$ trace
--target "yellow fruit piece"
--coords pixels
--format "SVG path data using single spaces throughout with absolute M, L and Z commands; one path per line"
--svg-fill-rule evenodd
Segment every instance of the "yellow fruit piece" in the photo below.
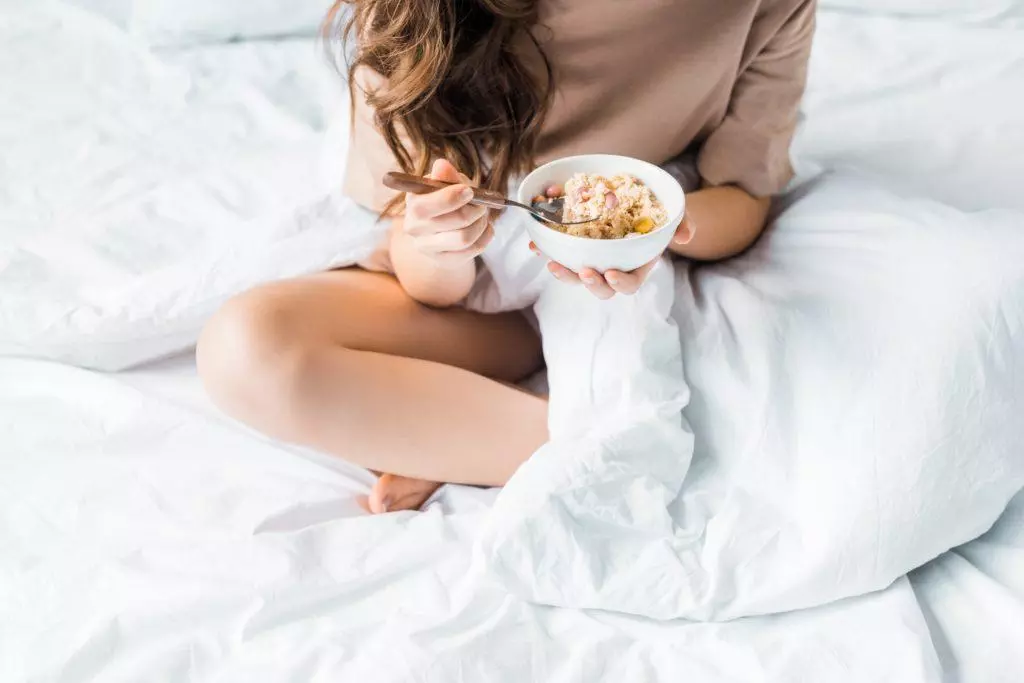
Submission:
M 654 227 L 654 223 L 652 219 L 648 217 L 643 217 L 634 224 L 634 231 L 641 234 L 649 233 Z

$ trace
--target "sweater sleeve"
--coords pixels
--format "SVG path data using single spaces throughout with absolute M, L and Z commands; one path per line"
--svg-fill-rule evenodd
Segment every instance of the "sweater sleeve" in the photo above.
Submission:
M 779 1 L 767 3 L 767 9 L 755 21 L 750 40 L 750 54 L 746 57 L 732 92 L 728 111 L 722 122 L 705 141 L 698 156 L 698 169 L 705 183 L 712 186 L 735 184 L 757 197 L 771 196 L 783 190 L 793 177 L 789 150 L 797 124 L 799 105 L 806 85 L 808 64 L 815 24 L 816 0 Z

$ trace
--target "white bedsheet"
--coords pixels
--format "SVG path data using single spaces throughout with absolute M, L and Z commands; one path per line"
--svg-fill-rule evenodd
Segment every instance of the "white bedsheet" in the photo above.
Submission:
M 993 531 L 876 593 L 798 612 L 712 625 L 529 605 L 495 582 L 472 545 L 489 518 L 494 492 L 448 486 L 425 513 L 363 518 L 351 498 L 369 486 L 368 474 L 328 457 L 270 442 L 216 414 L 200 392 L 188 357 L 114 376 L 38 361 L 0 358 L 0 650 L 0 681 L 633 681 L 686 679 L 705 681 L 951 681 L 1010 683 L 1024 673 L 1024 532 L 1024 497 L 1018 496 Z M 88 194 L 110 184 L 100 173 L 62 188 L 69 175 L 50 177 L 37 140 L 21 140 L 12 157 L 35 167 L 27 180 L 5 171 L 3 189 L 38 187 L 39 197 L 15 193 L 0 233 L 0 246 L 22 259 L 0 264 L 0 298 L 18 284 L 21 305 L 33 303 L 29 287 L 43 287 L 51 302 L 82 304 L 57 287 L 95 281 L 83 308 L 101 323 L 92 337 L 82 337 L 76 319 L 50 318 L 98 359 L 102 343 L 139 327 L 130 314 L 159 314 L 175 335 L 171 342 L 136 349 L 139 359 L 186 344 L 203 312 L 221 296 L 254 280 L 327 265 L 353 244 L 324 227 L 331 213 L 304 210 L 317 174 L 318 120 L 275 105 L 276 95 L 288 100 L 287 79 L 235 82 L 212 67 L 220 56 L 167 57 L 190 71 L 174 70 L 82 17 L 85 36 L 113 51 L 81 53 L 139 58 L 149 88 L 123 94 L 125 106 L 146 122 L 156 82 L 165 101 L 226 137 L 223 154 L 188 159 L 235 160 L 200 178 L 190 211 L 202 219 L 195 239 L 159 245 L 148 268 L 109 270 L 107 262 L 83 263 L 78 252 L 42 246 L 101 242 L 81 230 L 110 230 L 118 211 L 157 219 L 128 244 L 153 242 L 154 231 L 188 220 L 172 200 L 147 215 L 145 187 L 127 184 L 129 205 Z M 728 451 L 750 426 L 746 412 L 722 403 L 744 384 L 793 401 L 796 386 L 783 377 L 757 378 L 750 350 L 728 343 L 738 335 L 756 345 L 760 331 L 735 329 L 744 308 L 792 294 L 763 286 L 787 275 L 812 286 L 824 249 L 858 249 L 865 260 L 845 274 L 858 281 L 873 250 L 860 233 L 840 230 L 823 241 L 805 229 L 779 234 L 794 262 L 749 259 L 697 272 L 681 271 L 678 299 L 695 306 L 681 318 L 687 378 L 696 391 L 687 413 L 700 450 Z M 842 97 L 812 90 L 809 121 L 797 146 L 804 167 L 849 166 L 879 171 L 878 157 L 830 150 L 813 114 L 842 116 Z M 216 245 L 247 243 L 255 257 L 208 262 L 221 270 L 209 302 L 181 317 L 171 304 L 186 301 L 174 281 L 185 269 L 182 254 L 217 253 Z M 845 49 L 866 53 L 893 33 L 868 21 L 855 27 L 824 22 L 816 65 L 840 64 Z M 166 161 L 206 140 L 196 124 L 179 130 L 153 159 L 112 158 L 119 174 L 142 170 L 170 197 Z M 1017 210 L 1009 185 L 991 184 L 961 168 L 956 195 Z M 919 133 L 882 112 L 860 115 L 913 151 L 900 158 L 921 174 Z M 971 81 L 971 93 L 993 97 L 1020 80 L 1013 51 L 1001 64 Z M 957 255 L 977 267 L 993 244 L 962 237 Z M 0 135 L 25 130 L 11 106 L 0 110 Z M 977 287 L 1015 282 L 1006 261 Z M 231 208 L 251 201 L 276 218 L 265 222 Z M 76 267 L 65 282 L 54 282 L 54 253 Z M 61 104 L 90 122 L 79 93 L 67 93 Z M 914 103 L 940 102 L 946 88 L 921 88 Z M 30 70 L 15 91 L 29 101 L 37 76 Z M 98 77 L 123 71 L 98 61 L 83 70 Z M 1014 35 L 995 31 L 988 36 L 1011 51 Z M 40 211 L 58 187 L 57 218 Z M 129 297 L 110 283 L 167 297 Z M 953 27 L 922 24 L 915 31 L 946 35 Z M 261 163 L 247 164 L 247 141 L 261 150 Z M 81 202 L 91 210 L 83 227 L 72 220 Z M 295 215 L 312 217 L 297 230 L 282 229 Z M 941 266 L 954 270 L 949 251 L 935 247 Z M 910 190 L 946 189 L 921 177 Z M 1012 136 L 1003 138 L 1004 151 L 1023 150 Z M 921 274 L 934 279 L 938 266 L 932 261 Z M 216 189 L 237 188 L 229 202 Z M 932 66 L 947 69 L 945 52 Z M 23 337 L 21 351 L 38 351 Z
M 202 394 L 188 357 L 113 377 L 38 361 L 0 360 L 0 426 L 3 432 L 0 528 L 5 550 L 0 559 L 0 680 L 8 681 L 467 681 L 666 681 L 688 676 L 703 681 L 958 681 L 1012 683 L 1022 669 L 1024 497 L 1020 495 L 995 530 L 879 593 L 812 610 L 718 624 L 659 622 L 604 613 L 530 606 L 495 587 L 476 584 L 470 543 L 487 510 L 490 493 L 450 486 L 423 514 L 406 513 L 371 519 L 359 516 L 351 496 L 366 491 L 370 477 L 334 460 L 268 442 L 217 415 Z

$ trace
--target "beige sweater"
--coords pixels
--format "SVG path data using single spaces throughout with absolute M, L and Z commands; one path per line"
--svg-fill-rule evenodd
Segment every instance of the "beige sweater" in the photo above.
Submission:
M 616 153 L 661 163 L 692 153 L 703 181 L 709 185 L 736 184 L 757 197 L 778 193 L 792 177 L 788 153 L 805 84 L 814 24 L 815 0 L 541 0 L 541 19 L 534 31 L 554 69 L 556 93 L 552 108 L 545 120 L 538 152 L 540 161 L 581 153 Z M 358 92 L 345 191 L 363 205 L 379 211 L 392 195 L 379 183 L 382 175 L 397 165 L 373 123 L 373 114 Z M 383 86 L 379 74 L 358 74 L 363 90 Z

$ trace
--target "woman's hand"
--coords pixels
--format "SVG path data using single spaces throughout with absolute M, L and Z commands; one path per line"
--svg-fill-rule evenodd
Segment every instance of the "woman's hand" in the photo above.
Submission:
M 493 238 L 493 229 L 489 222 L 488 208 L 468 204 L 474 195 L 468 184 L 470 179 L 458 172 L 452 164 L 445 160 L 437 160 L 433 165 L 430 177 L 458 184 L 423 195 L 407 194 L 404 222 L 401 227 L 405 240 L 412 249 L 425 256 L 442 268 L 457 268 L 471 261 L 483 251 Z
M 494 236 L 487 209 L 469 204 L 472 196 L 467 177 L 460 174 L 448 161 L 438 160 L 433 165 L 431 177 L 458 184 L 423 195 L 407 194 L 405 214 L 395 222 L 390 239 L 390 257 L 396 276 L 405 291 L 414 299 L 425 305 L 440 308 L 456 305 L 469 294 L 476 278 L 475 257 L 483 252 Z
M 635 271 L 627 272 L 610 270 L 602 274 L 591 268 L 585 268 L 577 273 L 553 261 L 548 262 L 548 269 L 559 281 L 569 284 L 582 284 L 596 297 L 603 300 L 610 299 L 617 294 L 632 295 L 638 291 L 660 258 L 660 255 Z M 695 234 L 693 222 L 687 217 L 682 221 L 673 238 L 673 242 L 681 245 L 689 243 Z M 529 248 L 537 254 L 544 256 L 532 241 Z

